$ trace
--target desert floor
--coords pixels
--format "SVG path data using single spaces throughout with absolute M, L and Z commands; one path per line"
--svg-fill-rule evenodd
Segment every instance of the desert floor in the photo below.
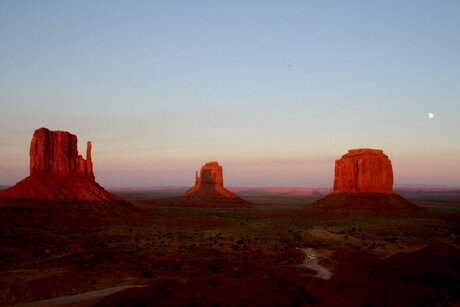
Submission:
M 333 215 L 317 214 L 308 206 L 316 197 L 252 195 L 246 199 L 257 203 L 249 208 L 187 208 L 168 205 L 168 198 L 162 195 L 127 192 L 122 195 L 142 210 L 137 217 L 124 218 L 87 218 L 85 214 L 69 216 L 47 212 L 2 212 L 0 208 L 0 305 L 28 304 L 32 306 L 76 306 L 193 305 L 207 306 L 248 305 L 299 306 L 305 304 L 317 304 L 327 306 L 389 306 L 396 305 L 429 306 L 453 306 L 460 303 L 460 195 L 453 193 L 409 193 L 405 196 L 427 209 L 425 213 L 412 216 L 368 214 Z

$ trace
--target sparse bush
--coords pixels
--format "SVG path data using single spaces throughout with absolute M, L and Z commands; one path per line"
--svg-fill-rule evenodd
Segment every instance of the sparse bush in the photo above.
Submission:
M 214 285 L 214 286 L 218 285 L 218 281 L 216 280 L 210 279 L 206 281 L 206 284 L 210 285 Z
M 211 263 L 210 268 L 210 270 L 214 273 L 218 272 L 218 266 L 216 262 L 212 262 L 214 263 Z

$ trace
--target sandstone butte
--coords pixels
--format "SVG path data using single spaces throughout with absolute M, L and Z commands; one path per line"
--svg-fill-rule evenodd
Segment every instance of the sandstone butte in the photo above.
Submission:
M 0 199 L 5 200 L 38 200 L 61 201 L 116 201 L 114 202 L 124 201 L 119 197 L 114 195 L 104 190 L 95 180 L 91 155 L 91 142 L 87 142 L 86 159 L 78 154 L 77 145 L 77 136 L 65 131 L 51 131 L 45 128 L 40 128 L 35 131 L 33 135 L 30 147 L 30 176 L 17 183 L 15 186 L 0 192 Z
M 33 135 L 30 147 L 30 176 L 48 176 L 71 177 L 77 177 L 84 178 L 90 181 L 95 181 L 93 170 L 91 155 L 91 151 L 92 147 L 91 142 L 87 142 L 86 159 L 78 154 L 77 145 L 77 136 L 65 131 L 51 131 L 45 128 L 40 128 L 35 131 Z
M 334 193 L 355 192 L 366 192 L 389 193 L 393 193 L 393 172 L 391 162 L 387 155 L 384 154 L 382 150 L 374 149 L 352 149 L 340 159 L 335 161 Z
M 212 200 L 213 199 L 225 199 L 242 200 L 238 196 L 230 191 L 224 187 L 223 182 L 223 168 L 216 161 L 212 161 L 207 163 L 201 168 L 200 173 L 196 172 L 195 179 L 195 185 L 184 193 L 184 196 L 188 197 L 192 197 Z
M 333 192 L 311 205 L 315 208 L 325 209 L 330 213 L 336 213 L 341 214 L 355 211 L 378 212 L 411 212 L 422 209 L 401 196 L 393 192 L 393 172 L 391 162 L 387 155 L 384 154 L 382 150 L 376 149 L 363 148 L 361 149 L 352 149 L 335 162 L 335 172 Z

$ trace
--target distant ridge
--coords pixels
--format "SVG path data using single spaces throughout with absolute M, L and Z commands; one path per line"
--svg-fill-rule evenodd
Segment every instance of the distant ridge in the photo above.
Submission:
M 176 191 L 182 191 L 179 193 L 182 193 L 186 191 L 186 190 L 190 188 L 186 186 L 174 186 L 170 185 L 172 186 L 160 186 L 138 187 L 132 187 L 114 186 L 110 186 L 106 188 L 108 191 L 117 192 L 142 192 L 157 191 L 161 192 Z
M 299 187 L 277 186 L 264 186 L 260 187 L 248 186 L 247 187 L 241 186 L 230 186 L 226 188 L 234 193 L 246 194 L 249 193 L 260 193 L 278 195 L 283 194 L 287 195 L 300 196 L 304 195 L 309 196 L 315 194 L 327 194 L 332 192 L 332 188 L 324 187 Z M 115 193 L 144 192 L 168 192 L 181 194 L 190 188 L 187 186 L 176 186 L 172 185 L 170 186 L 161 186 L 139 187 L 110 186 L 106 188 L 107 190 Z M 450 187 L 425 185 L 420 187 L 412 186 L 396 186 L 394 189 L 395 192 L 454 192 L 452 193 L 460 192 L 460 187 Z
M 243 195 L 247 194 L 260 193 L 268 195 L 280 195 L 301 196 L 324 195 L 329 193 L 333 190 L 330 188 L 320 188 L 298 187 L 281 187 L 271 186 L 269 187 L 229 187 L 228 189 L 235 193 L 239 193 L 239 194 Z
M 395 191 L 400 192 L 422 192 L 441 193 L 458 193 L 460 192 L 460 188 L 449 188 L 431 187 L 427 186 L 425 187 L 414 187 L 400 188 L 396 188 Z
M 321 188 L 299 187 L 274 186 L 264 187 L 251 187 L 235 186 L 227 187 L 227 189 L 234 193 L 240 193 L 244 194 L 251 193 L 258 193 L 278 195 L 283 194 L 287 195 L 300 196 L 304 195 L 309 196 L 315 194 L 326 194 L 331 192 L 333 190 L 330 188 Z M 140 187 L 131 187 L 113 186 L 107 188 L 107 190 L 115 193 L 144 192 L 177 192 L 181 194 L 190 188 L 186 186 L 162 186 Z
M 460 187 L 452 186 L 445 184 L 436 184 L 418 183 L 410 183 L 406 184 L 395 184 L 395 188 L 438 188 L 442 189 L 447 188 L 460 188 Z

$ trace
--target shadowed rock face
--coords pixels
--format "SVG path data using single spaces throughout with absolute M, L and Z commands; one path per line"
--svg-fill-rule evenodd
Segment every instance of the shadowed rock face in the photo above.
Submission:
M 195 186 L 185 192 L 183 196 L 196 196 L 206 198 L 228 198 L 239 199 L 239 197 L 225 188 L 223 185 L 223 171 L 222 167 L 215 161 L 206 163 L 200 170 L 200 176 L 197 171 L 195 178 Z
M 95 181 L 91 156 L 91 142 L 87 143 L 86 159 L 84 159 L 78 154 L 77 145 L 77 136 L 65 131 L 51 131 L 45 128 L 40 128 L 35 131 L 32 138 L 30 149 L 30 176 L 17 183 L 15 186 L 0 192 L 0 199 L 19 200 L 39 200 L 62 201 L 124 201 L 119 197 L 114 195 L 106 191 L 100 186 Z
M 63 176 L 73 176 L 84 177 L 94 182 L 95 178 L 93 171 L 91 156 L 91 142 L 87 143 L 86 161 L 78 154 L 77 145 L 77 136 L 65 131 L 51 131 L 45 128 L 40 128 L 35 131 L 32 138 L 30 149 L 30 176 L 46 176 L 50 175 Z
M 199 175 L 198 177 L 198 172 L 197 171 L 195 183 L 204 184 L 218 186 L 223 187 L 223 171 L 222 166 L 219 165 L 218 162 L 212 161 L 214 162 L 209 162 L 204 165 L 201 169 L 200 177 Z
M 382 150 L 372 149 L 352 149 L 335 162 L 334 193 L 359 192 L 393 193 L 393 174 L 391 162 Z

